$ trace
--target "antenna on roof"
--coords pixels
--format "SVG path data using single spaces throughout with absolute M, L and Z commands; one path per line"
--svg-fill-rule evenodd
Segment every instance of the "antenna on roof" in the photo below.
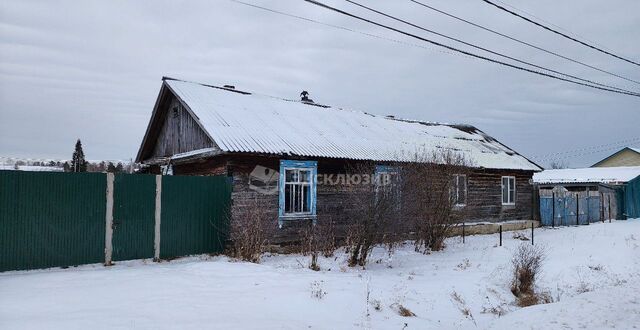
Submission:
M 301 101 L 307 103 L 314 103 L 314 101 L 308 97 L 309 93 L 308 92 L 303 90 L 300 95 L 301 97 Z

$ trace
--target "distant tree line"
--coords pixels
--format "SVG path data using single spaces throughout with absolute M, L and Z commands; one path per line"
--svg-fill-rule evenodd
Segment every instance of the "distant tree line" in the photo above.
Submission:
M 64 162 L 63 167 L 65 172 L 98 172 L 119 173 L 128 172 L 122 162 L 118 162 L 115 164 L 112 162 L 107 162 L 103 161 L 95 163 L 88 162 L 85 157 L 81 141 L 82 140 L 78 139 L 75 146 L 71 161 Z M 132 165 L 127 166 L 132 169 Z
M 0 158 L 0 165 L 6 165 L 13 166 L 14 170 L 19 170 L 24 166 L 34 166 L 58 168 L 62 168 L 66 172 L 86 172 L 133 173 L 140 166 L 132 162 L 93 161 L 93 162 L 86 160 L 81 140 L 79 138 L 75 144 L 74 151 L 70 160 L 66 161 L 62 160 L 37 160 L 27 159 L 5 158 Z

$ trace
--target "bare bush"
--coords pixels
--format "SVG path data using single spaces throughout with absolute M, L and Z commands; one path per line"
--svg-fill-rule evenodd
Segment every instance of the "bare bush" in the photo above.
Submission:
M 470 170 L 470 165 L 461 154 L 451 151 L 437 151 L 430 154 L 416 154 L 414 161 L 403 165 L 400 175 L 402 179 L 402 204 L 403 218 L 412 224 L 415 235 L 416 251 L 424 252 L 441 250 L 444 246 L 444 241 L 450 234 L 453 227 L 465 216 L 464 212 L 465 208 L 457 205 L 466 203 L 466 196 L 467 176 Z
M 398 201 L 396 192 L 393 188 L 393 182 L 385 178 L 384 182 L 377 179 L 371 180 L 375 182 L 363 182 L 349 186 L 352 191 L 348 195 L 349 200 L 345 203 L 353 208 L 349 214 L 347 229 L 346 248 L 349 255 L 349 266 L 365 266 L 369 255 L 375 245 L 386 243 L 390 250 L 394 247 L 393 240 L 400 236 L 395 234 L 398 229 L 395 225 L 397 221 Z M 375 173 L 375 165 L 371 163 L 359 163 L 354 166 L 349 166 L 349 171 L 354 173 L 370 175 Z
M 316 271 L 321 270 L 317 262 L 319 254 L 321 254 L 326 257 L 332 256 L 336 249 L 335 234 L 333 228 L 333 224 L 330 218 L 319 218 L 315 224 L 310 224 L 301 229 L 300 234 L 301 239 L 300 246 L 302 255 L 309 255 L 311 258 L 309 268 Z
M 537 246 L 522 243 L 515 251 L 512 258 L 513 276 L 511 286 L 511 291 L 518 299 L 520 306 L 527 306 L 537 304 L 540 299 L 535 292 L 535 282 L 542 269 L 542 266 L 546 256 L 544 248 Z
M 229 237 L 232 242 L 228 251 L 230 256 L 241 260 L 255 263 L 259 263 L 261 256 L 266 250 L 270 234 L 275 229 L 273 223 L 275 223 L 268 212 L 267 202 L 255 197 L 245 205 L 242 215 L 232 220 L 230 224 Z

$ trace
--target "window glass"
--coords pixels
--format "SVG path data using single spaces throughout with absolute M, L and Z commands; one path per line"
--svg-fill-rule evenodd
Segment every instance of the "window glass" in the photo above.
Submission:
M 451 188 L 452 197 L 454 205 L 458 206 L 462 206 L 466 205 L 467 190 L 466 175 L 459 174 L 453 176 L 453 184 Z
M 299 172 L 299 181 L 302 182 L 306 182 L 306 183 L 310 182 L 310 171 L 306 170 L 303 170 Z
M 296 178 L 298 177 L 296 169 L 287 169 L 285 170 L 286 182 L 295 182 L 299 179 Z
M 281 163 L 281 168 L 280 207 L 280 216 L 315 215 L 315 202 L 316 180 L 314 180 L 317 164 L 315 161 L 287 161 L 283 160 Z
M 507 177 L 503 177 L 502 180 L 502 202 L 503 204 L 507 204 L 508 202 L 508 179 Z
M 515 202 L 515 177 L 511 176 L 504 176 L 506 177 L 502 177 L 502 203 L 505 204 L 514 204 Z

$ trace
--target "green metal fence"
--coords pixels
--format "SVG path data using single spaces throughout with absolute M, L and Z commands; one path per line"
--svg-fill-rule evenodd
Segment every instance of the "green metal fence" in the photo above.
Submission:
M 0 271 L 29 269 L 97 263 L 104 261 L 105 233 L 105 211 L 106 175 L 99 173 L 52 173 L 9 171 L 0 171 Z
M 172 258 L 184 255 L 217 252 L 221 252 L 224 248 L 225 235 L 227 226 L 226 221 L 230 202 L 231 187 L 225 176 L 209 177 L 191 177 L 165 176 L 162 183 L 162 206 L 160 252 L 160 258 Z
M 42 172 L 0 171 L 0 271 L 33 269 L 76 265 L 153 257 L 170 258 L 193 254 L 222 252 L 226 235 L 226 221 L 230 203 L 231 186 L 225 177 L 164 176 L 120 174 L 114 176 L 101 173 L 64 173 Z M 113 182 L 113 188 L 108 191 L 109 182 Z
M 116 174 L 114 178 L 113 215 L 112 259 L 116 261 L 147 258 L 154 258 L 154 241 L 156 180 L 154 175 L 138 175 Z
M 630 181 L 629 181 L 625 189 L 625 199 L 626 213 L 628 218 L 640 218 L 640 176 Z

